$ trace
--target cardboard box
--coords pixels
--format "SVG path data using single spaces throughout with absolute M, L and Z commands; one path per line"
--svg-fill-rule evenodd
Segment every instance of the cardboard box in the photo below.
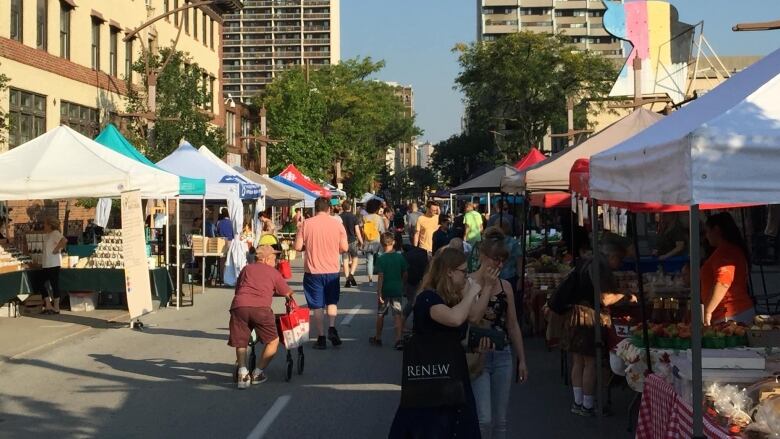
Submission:
M 72 312 L 90 312 L 95 310 L 96 306 L 97 298 L 97 294 L 94 292 L 71 292 L 69 295 L 70 303 L 70 307 Z

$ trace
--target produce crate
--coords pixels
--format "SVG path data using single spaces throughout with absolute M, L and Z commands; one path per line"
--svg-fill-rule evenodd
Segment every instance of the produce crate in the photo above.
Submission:
M 193 235 L 191 239 L 192 239 L 192 249 L 194 254 L 203 254 L 208 248 L 208 242 L 210 238 L 198 235 Z
M 212 238 L 208 240 L 208 253 L 224 253 L 227 247 L 227 241 L 223 238 Z

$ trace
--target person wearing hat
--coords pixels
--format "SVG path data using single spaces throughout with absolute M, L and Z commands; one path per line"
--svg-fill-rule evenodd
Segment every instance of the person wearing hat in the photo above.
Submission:
M 259 245 L 256 250 L 257 263 L 247 265 L 241 272 L 236 285 L 234 297 L 230 309 L 229 338 L 228 345 L 235 348 L 239 367 L 238 380 L 238 389 L 246 389 L 250 384 L 258 384 L 267 380 L 264 370 L 277 352 L 279 343 L 274 313 L 271 307 L 274 294 L 290 298 L 293 292 L 276 268 L 276 259 L 280 252 L 269 245 Z M 265 346 L 251 374 L 247 367 L 247 348 L 252 330 L 255 330 L 257 337 Z

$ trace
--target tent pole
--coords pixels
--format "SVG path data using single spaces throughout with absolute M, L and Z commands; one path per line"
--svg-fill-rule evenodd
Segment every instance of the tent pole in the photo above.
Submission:
M 202 234 L 203 238 L 202 243 L 203 243 L 202 256 L 201 270 L 202 274 L 201 281 L 202 279 L 202 294 L 205 294 L 206 260 L 206 256 L 207 248 L 206 241 L 207 243 L 206 234 L 206 198 L 204 193 L 202 200 Z
M 633 238 L 633 243 L 635 258 L 635 267 L 638 284 L 638 299 L 640 306 L 640 311 L 643 330 L 642 329 L 643 342 L 645 346 L 645 352 L 647 364 L 647 370 L 652 374 L 652 366 L 648 328 L 648 323 L 645 298 L 643 280 L 640 263 L 640 253 L 638 241 L 638 216 L 635 212 L 632 216 L 633 218 L 632 230 Z
M 526 269 L 528 245 L 526 243 L 526 238 L 527 224 L 530 210 L 530 206 L 528 202 L 530 193 L 526 192 L 523 204 L 523 219 L 521 227 L 521 237 L 520 241 L 521 259 L 521 269 L 519 273 L 519 286 L 516 286 L 517 290 L 523 292 L 516 300 L 521 303 L 525 296 L 525 286 Z M 518 323 L 519 325 L 522 321 L 522 315 L 517 315 Z M 529 239 L 529 245 L 530 243 L 530 237 Z
M 488 220 L 491 214 L 491 197 L 490 192 L 487 192 L 486 197 L 487 209 L 486 207 L 487 214 Z
M 176 310 L 180 309 L 181 297 L 181 262 L 180 229 L 180 212 L 181 200 L 180 198 L 176 200 L 176 240 L 175 238 L 176 246 L 176 291 L 177 299 Z
M 591 276 L 594 293 L 594 319 L 596 355 L 596 394 L 598 403 L 597 415 L 600 423 L 603 415 L 604 404 L 602 382 L 602 359 L 601 355 L 603 350 L 601 332 L 602 329 L 600 317 L 601 311 L 601 281 L 600 277 L 601 271 L 600 266 L 602 262 L 598 248 L 598 233 L 599 229 L 598 212 L 598 204 L 596 199 L 592 199 L 591 212 L 593 259 L 591 265 Z
M 169 237 L 170 219 L 169 217 L 170 213 L 169 198 L 165 197 L 165 225 L 164 223 L 165 230 L 164 244 L 165 248 L 165 265 L 166 271 L 170 276 L 170 252 Z M 169 301 L 170 303 L 170 296 Z
M 702 351 L 701 347 L 702 333 L 702 315 L 700 281 L 700 234 L 699 205 L 695 204 L 690 207 L 690 261 L 691 283 L 691 299 L 692 357 L 692 381 L 693 431 L 693 438 L 703 438 L 703 417 L 702 405 L 703 401 L 702 386 Z

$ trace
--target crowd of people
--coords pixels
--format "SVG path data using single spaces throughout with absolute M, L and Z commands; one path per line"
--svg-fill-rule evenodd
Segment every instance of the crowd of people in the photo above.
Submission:
M 427 202 L 422 212 L 414 202 L 402 212 L 377 199 L 369 201 L 355 214 L 351 202 L 332 207 L 329 199 L 318 198 L 311 218 L 298 217 L 294 249 L 304 252 L 303 291 L 313 319 L 314 349 L 325 349 L 343 344 L 336 326 L 343 274 L 344 289 L 358 286 L 358 268 L 365 257 L 366 273 L 359 281 L 376 292 L 376 327 L 368 337 L 369 345 L 383 347 L 385 317 L 390 313 L 394 327 L 392 347 L 404 351 L 401 403 L 393 420 L 390 437 L 464 437 L 507 438 L 507 411 L 512 383 L 529 379 L 520 321 L 524 289 L 520 282 L 522 247 L 514 236 L 515 220 L 506 205 L 498 204 L 497 213 L 485 219 L 473 203 L 465 203 L 462 214 L 454 219 L 442 214 L 436 201 Z M 597 321 L 610 317 L 596 314 L 592 273 L 599 271 L 601 304 L 607 311 L 611 305 L 637 302 L 637 296 L 619 291 L 612 272 L 619 269 L 630 252 L 625 240 L 605 238 L 597 252 L 580 249 L 574 271 L 577 280 L 561 317 L 563 324 L 562 348 L 571 354 L 572 414 L 594 416 L 596 385 L 596 346 L 592 331 Z M 291 296 L 291 289 L 273 268 L 278 251 L 268 245 L 257 246 L 258 264 L 250 264 L 240 276 L 231 310 L 230 345 L 235 347 L 239 365 L 239 389 L 267 379 L 264 370 L 279 346 L 269 305 L 272 295 Z M 706 325 L 727 319 L 744 321 L 752 317 L 752 302 L 746 291 L 747 249 L 729 213 L 710 215 L 703 227 L 711 250 L 702 267 L 702 298 Z M 687 254 L 686 231 L 679 218 L 664 216 L 657 218 L 657 256 L 660 261 Z M 253 328 L 265 347 L 252 372 L 245 366 L 247 336 Z M 418 375 L 409 380 L 407 374 L 429 370 L 423 361 L 447 363 L 447 374 L 432 381 Z M 243 309 L 251 306 L 268 308 L 263 312 Z M 453 347 L 444 354 L 440 346 Z M 406 328 L 411 316 L 412 330 Z

